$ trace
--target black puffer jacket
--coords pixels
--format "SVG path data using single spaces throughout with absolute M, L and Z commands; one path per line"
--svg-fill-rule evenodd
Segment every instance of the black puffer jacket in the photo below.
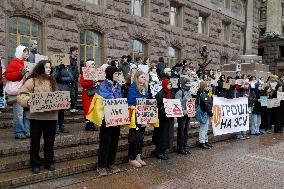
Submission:
M 77 59 L 73 58 L 70 56 L 70 69 L 72 74 L 75 81 L 78 81 L 79 75 L 78 64 Z
M 204 90 L 200 90 L 200 88 L 197 93 L 197 100 L 196 98 L 197 105 L 200 104 L 200 107 L 203 112 L 207 112 L 208 116 L 211 117 L 213 116 L 212 108 L 213 104 L 212 98 L 207 94 L 209 93 Z

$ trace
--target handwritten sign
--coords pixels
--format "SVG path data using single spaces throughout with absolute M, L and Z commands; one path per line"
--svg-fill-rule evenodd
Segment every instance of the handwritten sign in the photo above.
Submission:
M 164 97 L 163 101 L 166 114 L 167 117 L 183 117 L 183 113 L 180 99 L 165 99 Z
M 223 82 L 223 88 L 225 89 L 229 89 L 230 88 L 230 84 L 225 82 Z
M 48 60 L 48 57 L 43 55 L 37 54 L 35 54 L 35 63 L 38 63 L 42 60 Z
M 190 89 L 191 94 L 193 95 L 197 95 L 197 94 L 199 87 L 199 82 L 195 81 L 197 82 L 193 82 L 191 83 L 192 85 Z
M 195 112 L 196 112 L 195 108 L 196 110 L 195 103 L 195 99 L 193 98 L 191 98 L 187 100 L 186 105 L 186 109 L 188 117 L 195 117 Z
M 259 100 L 261 104 L 261 106 L 263 106 L 267 107 L 268 103 L 268 96 L 260 96 L 260 99 Z
M 146 74 L 148 74 L 149 70 L 149 66 L 147 65 L 138 65 L 138 70 L 144 72 Z
M 157 121 L 157 113 L 158 115 L 157 103 L 156 99 L 136 99 L 137 104 L 136 107 L 136 113 L 137 123 L 140 124 L 145 124 L 156 123 Z
M 284 100 L 284 92 L 281 92 L 277 91 L 277 98 L 279 101 Z
M 280 100 L 277 98 L 275 98 L 273 102 L 274 102 L 273 108 L 274 107 L 279 107 L 280 105 Z
M 130 124 L 130 120 L 128 110 L 128 106 L 127 99 L 125 98 L 119 98 L 117 99 L 105 99 L 104 102 L 104 109 L 106 126 L 108 127 L 111 126 L 116 126 L 121 125 Z
M 249 130 L 249 125 L 248 98 L 243 97 L 231 99 L 228 99 L 220 97 L 214 97 L 213 100 L 213 105 L 212 112 L 213 110 L 212 124 L 213 132 L 214 136 L 219 135 L 237 132 L 241 131 L 245 131 Z
M 150 90 L 153 97 L 155 97 L 158 92 L 162 89 L 162 82 L 160 81 L 154 81 L 156 82 L 151 82 L 149 83 L 150 87 Z
M 171 78 L 170 80 L 172 84 L 172 88 L 177 89 L 178 87 L 179 79 L 177 78 Z
M 96 75 L 98 80 L 105 80 L 106 75 L 105 74 L 105 69 L 101 68 L 96 68 L 96 74 L 94 75 Z
M 274 107 L 274 99 L 268 99 L 267 102 L 267 108 L 269 108 L 269 109 Z
M 237 79 L 235 82 L 236 84 L 241 86 L 245 84 L 243 83 L 245 83 L 243 79 Z
M 51 60 L 52 66 L 59 66 L 60 64 L 69 65 L 70 65 L 70 59 L 68 54 L 55 54 L 51 55 Z
M 97 78 L 96 75 L 96 68 L 94 67 L 82 67 L 82 71 L 84 79 L 87 80 L 95 80 Z
M 34 93 L 30 93 L 30 99 L 31 103 L 30 108 L 30 113 L 41 112 L 51 111 L 55 110 L 68 109 L 70 108 L 70 92 L 68 91 L 57 91 L 55 92 L 50 92 Z

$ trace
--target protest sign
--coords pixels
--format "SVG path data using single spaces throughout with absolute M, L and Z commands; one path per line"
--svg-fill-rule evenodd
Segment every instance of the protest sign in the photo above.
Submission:
M 157 113 L 158 115 L 157 103 L 156 99 L 136 99 L 137 104 L 136 105 L 136 113 L 137 123 L 140 124 L 145 124 L 156 123 L 157 121 Z
M 270 87 L 271 85 L 272 90 L 275 90 L 277 83 L 278 82 L 270 82 Z
M 236 84 L 241 86 L 244 85 L 244 80 L 242 79 L 237 79 L 235 82 Z
M 149 66 L 147 65 L 138 65 L 138 70 L 144 72 L 146 74 L 148 74 L 149 70 Z
M 230 88 L 230 84 L 225 82 L 223 82 L 223 88 L 225 89 L 229 89 Z
M 156 82 L 151 82 L 149 83 L 150 87 L 150 90 L 153 97 L 155 97 L 158 92 L 162 89 L 162 82 L 160 81 L 154 81 Z
M 69 65 L 70 65 L 70 60 L 69 56 L 71 55 L 65 54 L 55 54 L 51 55 L 51 60 L 52 66 L 59 66 L 60 64 Z
M 274 106 L 274 99 L 268 99 L 267 102 L 267 108 L 273 108 Z
M 172 86 L 172 88 L 175 89 L 180 88 L 178 87 L 179 79 L 177 78 L 172 78 L 170 79 Z
M 105 80 L 105 70 L 102 68 L 96 68 L 96 74 L 94 75 L 96 75 L 98 80 L 100 81 L 101 80 Z
M 277 91 L 277 98 L 279 101 L 284 100 L 284 92 L 281 92 Z
M 96 68 L 94 67 L 82 67 L 82 71 L 84 79 L 87 80 L 96 80 L 97 76 L 96 78 Z
M 260 96 L 260 99 L 259 100 L 261 104 L 261 106 L 266 106 L 267 108 L 268 104 L 268 96 Z
M 55 110 L 68 109 L 70 108 L 70 92 L 68 91 L 57 91 L 55 92 L 50 92 L 34 93 L 30 93 L 30 104 L 31 102 L 30 109 L 30 113 L 41 112 L 51 111 Z
M 237 132 L 241 131 L 245 131 L 249 130 L 249 125 L 248 98 L 243 97 L 231 99 L 228 99 L 220 97 L 217 97 L 213 98 L 213 114 L 212 125 L 214 136 L 219 135 Z
M 164 97 L 163 101 L 166 114 L 166 117 L 183 117 L 183 113 L 180 99 L 165 99 Z
M 35 63 L 39 63 L 39 61 L 44 60 L 48 60 L 48 57 L 43 55 L 37 54 L 35 54 Z
M 236 64 L 236 72 L 241 72 L 241 64 Z
M 217 86 L 218 86 L 218 80 L 214 79 L 216 80 L 211 79 L 210 81 L 210 85 Z
M 185 78 L 189 79 L 191 78 L 187 75 L 180 75 L 180 78 Z
M 191 98 L 187 100 L 186 105 L 186 110 L 189 118 L 190 117 L 195 117 L 195 111 L 196 113 L 195 106 L 195 99 L 193 98 Z
M 116 99 L 105 99 L 104 102 L 104 108 L 106 127 L 113 126 L 121 125 L 130 124 L 130 120 L 129 116 L 127 99 L 125 98 L 120 98 Z
M 190 91 L 192 95 L 197 95 L 197 92 L 199 88 L 199 82 L 198 81 L 194 81 L 190 83 L 192 84 L 190 90 Z
M 278 98 L 274 98 L 273 101 L 273 107 L 279 107 L 280 105 L 280 100 Z
M 6 103 L 5 94 L 4 92 L 3 96 L 0 96 L 0 109 L 4 109 L 6 107 Z

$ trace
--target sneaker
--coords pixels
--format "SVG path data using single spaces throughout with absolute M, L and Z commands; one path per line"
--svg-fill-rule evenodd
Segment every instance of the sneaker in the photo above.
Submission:
M 56 130 L 55 134 L 56 132 L 56 134 L 60 134 L 59 127 L 57 125 Z
M 121 171 L 118 167 L 114 165 L 110 165 L 109 167 L 111 174 L 113 174 L 117 173 Z
M 40 173 L 40 167 L 38 166 L 34 166 L 32 167 L 32 171 L 35 175 L 36 174 Z
M 85 129 L 87 131 L 98 131 L 98 127 L 94 125 L 90 125 L 86 124 Z
M 138 154 L 136 158 L 136 159 L 142 166 L 146 166 L 148 164 L 146 162 L 141 159 L 141 154 Z
M 210 149 L 210 147 L 206 145 L 204 144 L 206 143 L 199 143 L 198 147 L 202 149 Z
M 205 145 L 211 148 L 213 148 L 213 145 L 209 144 L 211 143 L 205 142 Z
M 61 127 L 59 127 L 59 131 L 62 133 L 69 133 L 69 130 L 67 129 L 63 126 Z
M 29 138 L 30 138 L 30 133 L 25 134 L 26 137 Z
M 51 171 L 53 171 L 55 170 L 55 165 L 53 163 L 51 164 L 43 166 L 48 170 Z
M 139 168 L 143 166 L 136 160 L 129 160 L 129 164 L 137 168 Z
M 267 130 L 266 132 L 267 134 L 271 134 L 272 132 L 272 130 Z
M 244 135 L 245 139 L 250 139 L 250 137 L 249 136 L 245 136 Z
M 158 154 L 157 156 L 156 154 L 156 158 L 162 160 L 167 160 L 169 159 L 162 154 Z
M 21 135 L 17 135 L 16 134 L 15 139 L 26 139 L 27 138 L 26 135 L 25 135 L 19 134 Z
M 107 176 L 108 175 L 107 170 L 106 168 L 97 168 L 97 171 L 100 176 Z
M 76 109 L 71 109 L 70 112 L 73 113 L 78 112 L 78 110 Z

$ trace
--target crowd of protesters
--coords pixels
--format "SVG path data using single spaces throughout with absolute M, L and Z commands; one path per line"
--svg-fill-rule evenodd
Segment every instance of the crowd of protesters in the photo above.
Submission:
M 236 137 L 241 140 L 248 139 L 248 134 L 259 135 L 272 132 L 274 127 L 274 133 L 283 133 L 284 119 L 282 115 L 284 104 L 282 100 L 279 107 L 269 108 L 260 105 L 260 97 L 277 98 L 277 91 L 283 92 L 283 78 L 272 75 L 266 81 L 251 75 L 243 75 L 238 71 L 235 77 L 223 75 L 219 70 L 208 70 L 201 73 L 196 71 L 192 62 L 183 61 L 170 68 L 165 62 L 163 57 L 160 57 L 157 63 L 147 58 L 136 57 L 134 61 L 130 55 L 123 55 L 120 61 L 109 56 L 101 67 L 105 72 L 105 81 L 98 81 L 96 77 L 92 80 L 85 79 L 78 66 L 78 60 L 79 52 L 77 47 L 70 47 L 70 66 L 62 64 L 54 68 L 49 60 L 43 60 L 38 63 L 30 74 L 24 65 L 28 62 L 35 63 L 34 56 L 39 53 L 37 49 L 37 41 L 31 40 L 30 47 L 20 46 L 16 48 L 15 56 L 8 65 L 3 75 L 7 81 L 16 82 L 22 81 L 23 83 L 18 95 L 8 95 L 9 102 L 13 102 L 13 125 L 14 135 L 16 139 L 30 138 L 31 142 L 30 155 L 31 168 L 34 173 L 40 173 L 40 139 L 42 134 L 44 139 L 44 166 L 50 170 L 55 170 L 53 146 L 56 134 L 70 132 L 64 125 L 64 114 L 65 110 L 53 111 L 42 113 L 29 113 L 29 93 L 39 92 L 70 91 L 71 97 L 71 113 L 77 112 L 78 82 L 82 87 L 82 101 L 84 113 L 86 131 L 99 131 L 98 126 L 86 118 L 94 95 L 98 94 L 105 99 L 127 98 L 128 106 L 136 106 L 136 98 L 157 99 L 159 127 L 155 127 L 152 140 L 155 146 L 154 156 L 162 161 L 170 158 L 165 152 L 173 147 L 175 119 L 166 116 L 163 99 L 180 99 L 183 110 L 184 116 L 177 119 L 177 153 L 184 155 L 190 154 L 188 143 L 188 132 L 190 128 L 190 118 L 185 110 L 187 98 L 195 98 L 202 112 L 207 112 L 208 118 L 199 125 L 199 148 L 208 149 L 212 148 L 207 135 L 210 120 L 213 115 L 212 110 L 214 96 L 229 98 L 248 97 L 251 121 L 250 125 L 250 132 L 236 132 Z M 107 127 L 104 119 L 100 128 L 99 138 L 98 171 L 100 175 L 108 175 L 108 168 L 113 174 L 120 171 L 114 164 L 115 156 L 117 151 L 120 132 L 120 125 Z M 136 124 L 136 128 L 129 129 L 129 150 L 128 155 L 130 164 L 135 167 L 145 166 L 146 162 L 141 159 L 145 129 L 147 125 Z M 161 90 L 155 94 L 150 90 L 152 82 L 161 82 Z M 80 64 L 88 67 L 96 66 L 94 60 L 90 59 Z M 139 69 L 139 65 L 148 65 L 150 72 L 146 73 Z M 178 88 L 173 88 L 171 78 L 179 78 Z M 190 89 L 198 84 L 198 91 Z M 243 83 L 235 83 L 237 79 L 242 79 Z M 3 85 L 1 69 L 0 86 Z

